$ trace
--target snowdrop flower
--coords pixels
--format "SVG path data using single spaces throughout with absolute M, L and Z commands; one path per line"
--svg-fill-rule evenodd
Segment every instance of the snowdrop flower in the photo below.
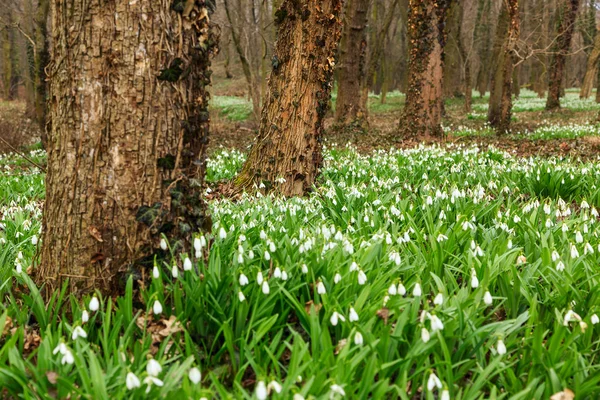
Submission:
M 339 273 L 336 273 L 335 277 L 334 275 L 334 283 L 336 284 L 340 282 L 342 278 L 340 274 Z
M 361 333 L 357 331 L 354 336 L 354 341 L 355 345 L 360 346 L 362 345 L 364 341 L 363 337 Z
M 203 246 L 202 246 L 200 238 L 196 237 L 197 238 L 194 238 L 193 246 L 196 253 L 200 252 L 201 251 Z
M 240 302 L 244 302 L 246 298 L 245 297 L 245 296 L 242 291 L 239 291 L 238 294 L 238 298 Z
M 561 272 L 565 270 L 565 264 L 561 261 L 559 261 L 556 266 L 557 271 Z
M 21 263 L 17 262 L 15 265 L 15 270 L 17 274 L 21 274 L 22 272 L 22 267 Z
M 389 288 L 388 289 L 388 294 L 393 296 L 397 294 L 397 288 L 395 284 L 391 284 Z
M 99 302 L 97 297 L 95 296 L 94 295 L 90 301 L 88 308 L 91 310 L 89 311 L 97 311 L 99 308 Z
M 274 380 L 269 383 L 267 388 L 268 390 L 268 391 L 272 389 L 277 393 L 281 393 L 282 389 L 282 388 L 281 384 Z
M 493 300 L 490 292 L 488 291 L 486 291 L 483 298 L 484 302 L 487 306 L 491 306 L 493 302 Z
M 265 251 L 264 254 L 264 259 L 268 261 L 272 258 L 271 257 L 269 251 Z
M 287 281 L 288 277 L 288 275 L 285 269 L 284 271 L 283 269 L 282 273 L 281 278 L 283 281 Z
M 249 282 L 249 281 L 246 275 L 242 273 L 241 273 L 239 277 L 239 282 L 240 286 L 246 286 Z
M 338 394 L 341 396 L 345 396 L 345 392 L 343 388 L 340 385 L 334 384 L 330 386 L 331 395 Z
M 132 390 L 141 386 L 141 383 L 139 379 L 134 373 L 130 372 L 129 372 L 126 377 L 126 386 L 128 390 Z
M 152 275 L 154 279 L 158 279 L 159 277 L 159 268 L 158 270 L 157 266 L 154 266 L 153 268 Z
M 63 356 L 61 359 L 61 364 L 63 365 L 67 364 L 72 365 L 74 362 L 74 357 L 70 350 L 66 349 L 64 353 L 63 352 Z
M 358 266 L 356 262 L 352 262 L 352 264 L 350 266 L 349 271 L 352 272 L 358 270 Z
M 53 351 L 53 355 L 55 355 L 59 353 L 63 354 L 68 350 L 64 342 L 61 342 L 55 347 Z
M 571 244 L 570 248 L 571 258 L 574 259 L 579 257 L 579 253 L 575 245 Z
M 440 399 L 441 400 L 450 400 L 450 394 L 448 389 L 444 389 L 442 392 Z
M 434 304 L 437 305 L 442 305 L 443 303 L 443 295 L 442 293 L 438 293 L 434 299 Z
M 338 324 L 338 320 L 340 320 L 343 322 L 345 322 L 345 317 L 337 312 L 335 310 L 330 318 L 330 324 L 331 322 L 332 326 L 336 326 Z
M 553 262 L 557 261 L 560 257 L 559 253 L 555 250 L 552 253 L 552 260 Z
M 358 275 L 358 283 L 359 285 L 363 285 L 366 283 L 367 279 L 367 277 L 365 273 L 361 270 L 359 270 Z
M 227 235 L 227 233 L 226 231 L 222 226 L 219 231 L 219 238 L 222 240 L 226 239 Z
M 405 286 L 401 283 L 398 284 L 397 292 L 399 295 L 404 296 L 406 294 L 406 290 Z
M 262 284 L 262 290 L 263 294 L 268 295 L 270 292 L 270 288 L 268 283 L 269 282 L 265 280 Z
M 428 379 L 427 386 L 428 391 L 432 392 L 435 388 L 442 389 L 442 384 L 440 380 L 435 374 L 434 372 L 431 372 Z
M 143 382 L 147 385 L 146 392 L 147 393 L 149 393 L 153 384 L 157 386 L 162 387 L 164 383 L 163 382 L 163 381 L 153 376 L 150 376 L 150 375 L 146 377 Z
M 80 326 L 76 326 L 73 330 L 72 335 L 72 340 L 76 340 L 79 337 L 87 338 L 87 334 Z
M 432 332 L 434 332 L 438 330 L 443 330 L 444 326 L 441 320 L 435 315 L 430 315 L 429 317 L 431 322 L 431 326 Z
M 479 281 L 476 274 L 474 269 L 472 269 L 471 286 L 471 287 L 475 289 L 476 288 L 479 286 Z
M 186 257 L 184 261 L 183 267 L 184 271 L 188 271 L 192 270 L 192 263 L 189 257 Z
M 499 339 L 497 343 L 497 345 L 496 349 L 499 355 L 502 356 L 502 355 L 506 354 L 507 350 L 505 345 L 502 339 Z
M 591 243 L 587 242 L 586 243 L 584 247 L 584 255 L 588 254 L 588 253 L 592 254 L 594 253 L 594 249 L 593 248 L 590 244 Z
M 447 240 L 448 238 L 447 236 L 440 233 L 437 238 L 437 242 L 442 242 Z
M 591 318 L 591 321 L 592 325 L 595 325 L 599 323 L 600 321 L 600 319 L 597 314 L 593 314 Z
M 81 320 L 82 318 L 82 323 L 85 323 L 89 321 L 89 314 L 87 310 L 83 310 Z
M 166 240 L 163 238 L 161 238 L 160 241 L 160 248 L 164 251 L 166 251 L 168 247 L 167 244 Z
M 146 366 L 146 370 L 148 374 L 148 375 L 153 376 L 155 377 L 159 375 L 162 370 L 162 368 L 159 362 L 152 358 L 148 362 Z
M 422 295 L 422 291 L 421 287 L 419 283 L 416 283 L 413 289 L 413 291 L 412 293 L 414 297 L 418 297 Z
M 156 300 L 155 301 L 153 305 L 153 313 L 156 315 L 158 315 L 162 313 L 163 309 L 162 305 L 161 305 L 160 301 Z
M 281 273 L 281 269 L 278 267 L 276 267 L 274 273 L 273 272 L 273 277 L 276 278 L 280 279 L 282 274 Z
M 31 242 L 34 246 L 37 245 L 38 241 L 38 239 L 37 235 L 33 235 L 31 238 Z
M 188 376 L 190 380 L 193 384 L 198 384 L 201 380 L 201 374 L 200 370 L 196 367 L 194 367 L 190 369 L 188 373 Z
M 258 285 L 261 285 L 262 284 L 264 279 L 263 276 L 262 272 L 260 270 L 257 274 L 257 276 L 256 281 Z
M 302 264 L 302 265 L 301 269 L 302 273 L 307 274 L 308 272 L 308 266 L 307 268 L 306 264 Z
M 349 320 L 350 322 L 354 322 L 359 320 L 359 317 L 357 313 L 353 307 L 351 307 L 349 311 Z
M 317 290 L 318 294 L 322 295 L 326 293 L 326 289 L 322 281 L 318 281 L 317 286 Z
M 173 265 L 172 268 L 172 272 L 171 270 L 173 278 L 178 278 L 178 269 L 176 265 Z
M 513 218 L 514 223 L 518 223 L 517 224 L 521 221 L 521 218 L 517 215 L 516 214 Z
M 580 316 L 571 309 L 569 310 L 568 310 L 564 317 L 563 321 L 563 325 L 566 326 L 570 325 L 569 324 L 569 322 L 577 321 L 581 321 L 582 320 Z
M 258 400 L 263 400 L 267 399 L 268 394 L 266 385 L 264 381 L 259 381 L 256 386 L 255 390 L 255 394 Z
M 582 243 L 583 241 L 583 237 L 580 231 L 577 231 L 576 234 L 576 243 Z
M 525 256 L 523 255 L 519 255 L 517 259 L 517 265 L 521 265 L 525 264 L 527 260 Z
M 421 338 L 424 343 L 427 343 L 430 339 L 430 334 L 428 330 L 424 327 L 421 330 Z

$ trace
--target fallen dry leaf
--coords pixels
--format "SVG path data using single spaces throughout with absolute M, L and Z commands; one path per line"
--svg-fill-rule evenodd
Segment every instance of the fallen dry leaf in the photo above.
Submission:
M 310 316 L 311 312 L 311 309 L 315 308 L 313 309 L 316 311 L 317 315 L 322 307 L 322 304 L 313 304 L 315 303 L 311 300 L 305 303 L 305 310 Z
M 574 392 L 567 388 L 566 387 L 563 391 L 556 393 L 551 396 L 550 400 L 572 400 L 576 397 L 575 396 Z
M 49 382 L 54 385 L 57 383 L 58 374 L 57 373 L 53 371 L 50 371 L 46 373 L 46 376 Z
M 384 324 L 388 325 L 387 324 L 389 316 L 389 309 L 384 307 L 384 308 L 381 309 L 377 311 L 377 316 L 382 319 L 384 320 Z

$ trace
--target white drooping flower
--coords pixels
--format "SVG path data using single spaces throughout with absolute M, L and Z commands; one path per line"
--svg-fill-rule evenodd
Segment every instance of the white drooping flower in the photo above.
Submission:
M 302 264 L 301 270 L 303 274 L 307 274 L 308 272 L 308 266 L 307 268 L 306 264 Z
M 270 292 L 270 288 L 268 283 L 269 282 L 265 280 L 262 284 L 262 290 L 263 294 L 268 295 Z
M 177 266 L 178 265 L 173 265 L 171 270 L 173 278 L 178 278 L 179 272 Z
M 404 296 L 406 293 L 407 292 L 405 286 L 401 283 L 399 283 L 397 289 L 397 293 L 402 296 Z
M 281 270 L 279 267 L 276 267 L 274 271 L 273 276 L 275 278 L 280 279 L 282 275 Z
M 477 277 L 476 273 L 474 269 L 472 269 L 471 283 L 471 287 L 473 288 L 477 288 L 479 285 L 479 281 Z
M 340 320 L 343 322 L 345 322 L 345 317 L 337 312 L 335 310 L 330 318 L 330 324 L 331 322 L 332 326 L 336 326 Z
M 553 262 L 555 262 L 560 259 L 560 257 L 559 253 L 555 250 L 553 250 L 551 257 Z
M 262 272 L 260 270 L 257 274 L 257 276 L 256 281 L 258 285 L 261 285 L 262 284 L 264 279 L 263 276 Z
M 166 240 L 163 238 L 161 238 L 160 241 L 160 248 L 164 251 L 166 251 L 168 247 L 167 244 Z
M 450 400 L 450 394 L 448 389 L 444 389 L 442 392 L 440 399 L 441 400 Z
M 354 322 L 359 320 L 359 317 L 356 311 L 352 306 L 349 311 L 349 320 L 350 322 Z
M 240 302 L 242 302 L 246 300 L 246 298 L 242 291 L 239 291 L 238 294 L 238 298 Z
M 155 301 L 153 304 L 153 313 L 156 315 L 162 314 L 163 308 L 159 300 L 155 300 Z
M 87 310 L 83 310 L 81 320 L 82 318 L 82 323 L 85 323 L 89 321 L 89 314 Z
M 441 320 L 435 315 L 429 315 L 431 326 L 432 332 L 438 331 L 439 330 L 443 330 L 444 326 Z
M 126 377 L 126 386 L 128 390 L 132 390 L 141 386 L 141 383 L 139 379 L 134 373 L 130 372 L 129 372 Z
M 421 338 L 424 343 L 427 343 L 430 339 L 430 334 L 428 330 L 424 327 L 421 330 Z
M 37 245 L 38 241 L 38 239 L 37 235 L 33 235 L 31 238 L 31 242 L 34 246 Z
M 434 299 L 434 301 L 433 301 L 435 305 L 442 305 L 443 303 L 443 295 L 442 293 L 438 293 Z
M 158 279 L 160 275 L 159 274 L 159 268 L 158 270 L 157 266 L 154 266 L 153 268 L 152 275 L 154 279 Z
M 421 287 L 419 283 L 416 283 L 413 289 L 413 291 L 412 293 L 414 297 L 418 297 L 422 295 L 422 291 Z
M 146 366 L 146 371 L 148 375 L 153 376 L 155 377 L 159 375 L 162 370 L 162 368 L 159 362 L 152 358 L 148 362 Z
M 203 246 L 202 245 L 200 238 L 196 237 L 197 238 L 194 238 L 193 246 L 196 253 L 202 252 L 201 251 Z
M 506 354 L 507 350 L 505 345 L 502 339 L 499 339 L 497 343 L 496 349 L 499 355 L 501 356 L 505 354 Z
M 447 236 L 440 233 L 437 238 L 437 242 L 442 242 L 448 240 L 448 237 Z
M 227 233 L 226 231 L 222 226 L 219 231 L 219 238 L 222 240 L 226 239 L 227 235 Z
M 334 384 L 330 386 L 331 395 L 338 394 L 341 396 L 345 396 L 345 392 L 343 388 L 340 385 Z
M 326 293 L 326 289 L 322 281 L 318 281 L 317 286 L 317 290 L 318 294 L 322 295 Z
M 257 384 L 255 388 L 255 394 L 257 399 L 259 400 L 263 400 L 267 399 L 268 394 L 267 389 L 265 382 L 261 380 Z
M 359 346 L 363 344 L 364 340 L 362 334 L 358 331 L 357 331 L 354 336 L 354 343 Z
M 145 378 L 144 378 L 143 382 L 147 385 L 146 392 L 147 393 L 149 393 L 152 387 L 152 385 L 155 385 L 161 387 L 164 385 L 163 381 L 153 376 L 150 375 Z
M 183 267 L 184 271 L 188 271 L 192 270 L 192 263 L 189 257 L 186 257 L 184 261 Z
M 559 261 L 556 266 L 557 271 L 561 272 L 565 270 L 565 264 L 561 261 Z
M 432 371 L 429 376 L 427 384 L 427 388 L 430 392 L 434 390 L 435 388 L 440 389 L 442 389 L 442 383 L 441 381 L 433 371 Z
M 91 310 L 89 311 L 97 311 L 99 308 L 99 301 L 97 297 L 95 296 L 94 295 L 90 301 L 88 308 Z
M 193 384 L 198 384 L 201 380 L 201 374 L 200 370 L 196 367 L 194 367 L 190 369 L 188 373 L 188 376 L 190 380 Z
M 270 382 L 267 387 L 267 390 L 270 391 L 271 389 L 277 393 L 281 393 L 282 389 L 282 387 L 280 383 L 274 380 Z
M 334 283 L 337 284 L 341 281 L 342 277 L 339 273 L 336 273 L 334 277 Z
M 366 283 L 367 279 L 367 277 L 365 273 L 361 270 L 359 270 L 358 273 L 358 283 L 359 285 L 363 285 Z
M 575 245 L 571 244 L 570 247 L 571 258 L 574 259 L 579 257 L 579 253 Z
M 483 298 L 485 304 L 488 306 L 492 305 L 493 301 L 491 294 L 489 291 L 486 291 Z
M 239 277 L 239 282 L 240 286 L 246 286 L 249 282 L 249 281 L 246 275 L 242 273 L 241 273 Z
M 578 321 L 582 321 L 582 318 L 576 313 L 571 309 L 569 309 L 565 315 L 563 320 L 563 324 L 564 326 L 568 326 L 570 322 Z
M 72 335 L 72 340 L 75 340 L 80 337 L 85 338 L 87 338 L 87 333 L 80 326 L 76 326 L 73 330 Z

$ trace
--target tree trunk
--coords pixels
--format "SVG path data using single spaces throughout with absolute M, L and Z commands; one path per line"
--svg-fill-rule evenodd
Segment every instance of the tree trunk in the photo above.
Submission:
M 49 48 L 47 34 L 47 23 L 49 10 L 50 0 L 38 0 L 34 26 L 35 38 L 34 40 L 36 49 L 34 60 L 34 83 L 35 93 L 34 97 L 35 101 L 35 117 L 36 121 L 40 127 L 41 137 L 41 141 L 44 148 L 47 148 L 47 94 L 46 68 L 50 60 Z
M 92 0 L 88 2 L 52 2 L 53 61 L 50 68 L 49 109 L 52 125 L 48 140 L 48 163 L 41 263 L 36 272 L 38 283 L 45 285 L 47 295 L 60 288 L 65 279 L 70 279 L 70 292 L 85 293 L 95 289 L 107 294 L 117 292 L 129 274 L 138 274 L 140 268 L 151 267 L 153 257 L 161 254 L 157 249 L 161 232 L 172 240 L 187 239 L 189 234 L 205 224 L 203 203 L 199 196 L 204 170 L 204 153 L 208 138 L 209 115 L 207 109 L 208 95 L 205 88 L 210 82 L 210 57 L 217 39 L 210 27 L 209 17 L 212 13 L 203 0 L 175 4 L 146 0 L 110 2 Z
M 488 114 L 488 120 L 491 126 L 495 128 L 497 132 L 503 134 L 509 131 L 512 111 L 513 71 L 513 52 L 519 37 L 519 17 L 518 0 L 509 0 L 503 3 L 499 18 L 494 47 L 494 57 L 495 61 L 494 73 L 492 77 Z
M 18 53 L 16 43 L 14 23 L 11 9 L 6 10 L 6 16 L 7 20 L 4 27 L 0 32 L 3 36 L 2 38 L 3 46 L 2 50 L 3 68 L 3 78 L 4 96 L 6 100 L 14 100 L 17 95 L 19 81 L 18 58 Z
M 400 124 L 400 134 L 403 138 L 420 136 L 425 138 L 434 137 L 442 137 L 443 93 L 442 89 L 443 75 L 443 55 L 445 40 L 445 34 L 443 30 L 447 14 L 451 1 L 419 0 L 409 0 L 408 28 L 409 48 L 409 70 L 408 87 L 405 106 Z
M 323 120 L 329 108 L 330 93 L 336 54 L 341 31 L 340 19 L 342 0 L 309 0 L 301 2 L 293 0 L 285 0 L 274 18 L 279 26 L 273 61 L 273 68 L 269 80 L 269 88 L 264 104 L 258 136 L 240 173 L 234 182 L 236 191 L 250 190 L 254 185 L 278 192 L 285 196 L 303 195 L 312 188 L 322 162 L 321 147 L 321 137 L 323 129 Z
M 338 91 L 335 115 L 336 123 L 346 126 L 355 126 L 364 128 L 368 125 L 366 107 L 361 101 L 361 81 L 366 77 L 365 62 L 367 48 L 366 29 L 368 18 L 368 12 L 370 0 L 349 0 L 346 7 L 342 34 L 339 48 L 338 79 Z
M 587 63 L 586 72 L 581 88 L 580 93 L 580 99 L 586 99 L 591 96 L 594 83 L 594 79 L 595 79 L 598 73 L 598 62 L 600 59 L 600 30 L 596 32 L 596 35 L 593 48 L 589 55 Z
M 475 36 L 475 42 L 480 44 L 477 48 L 477 52 L 479 56 L 479 64 L 480 64 L 476 80 L 476 87 L 481 97 L 483 97 L 488 89 L 488 85 L 490 76 L 490 65 L 492 62 L 490 54 L 491 53 L 490 48 L 491 35 L 490 31 L 491 25 L 490 17 L 491 13 L 491 0 L 479 0 L 477 20 L 474 36 Z
M 560 108 L 561 87 L 563 82 L 566 59 L 571 43 L 571 41 L 575 27 L 575 23 L 580 0 L 560 0 L 561 4 L 559 5 L 556 38 L 555 52 L 551 61 L 549 71 L 549 87 L 546 105 L 546 110 L 551 111 Z

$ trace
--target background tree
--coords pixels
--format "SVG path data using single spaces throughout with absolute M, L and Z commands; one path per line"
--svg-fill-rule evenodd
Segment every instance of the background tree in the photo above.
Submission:
M 491 126 L 495 128 L 498 133 L 505 133 L 509 131 L 512 112 L 512 103 L 513 81 L 514 53 L 519 37 L 520 28 L 519 21 L 519 7 L 518 0 L 503 0 L 503 5 L 500 13 L 495 42 L 494 47 L 494 58 L 495 62 L 494 71 L 492 78 L 488 114 L 488 120 Z
M 267 96 L 264 104 L 258 136 L 242 169 L 235 181 L 236 190 L 245 190 L 257 185 L 263 185 L 268 190 L 274 190 L 286 196 L 301 195 L 307 192 L 313 185 L 322 162 L 321 138 L 323 129 L 323 119 L 329 108 L 331 85 L 338 43 L 341 32 L 341 18 L 342 0 L 310 0 L 303 2 L 284 0 L 274 19 L 278 25 L 278 34 Z
M 366 30 L 370 0 L 347 0 L 344 15 L 344 20 L 338 55 L 338 87 L 335 117 L 336 123 L 343 125 L 352 125 L 365 128 L 368 123 L 366 110 L 367 105 L 361 102 L 361 90 L 366 84 L 362 82 L 367 79 L 366 63 L 367 51 L 367 37 Z
M 400 124 L 400 133 L 402 137 L 413 137 L 417 136 L 430 137 L 441 137 L 443 132 L 441 125 L 443 110 L 443 93 L 442 89 L 443 75 L 443 56 L 445 41 L 445 33 L 443 29 L 451 0 L 427 0 L 421 1 L 409 0 L 408 26 L 409 48 L 409 76 L 405 107 Z
M 580 0 L 559 0 L 560 2 L 557 14 L 556 42 L 552 58 L 549 69 L 549 87 L 546 105 L 546 110 L 551 111 L 560 108 L 560 103 L 561 89 L 564 77 L 566 59 L 571 43 L 571 41 L 575 27 L 575 23 L 579 6 Z
M 86 3 L 55 2 L 52 15 L 52 63 L 50 91 L 50 109 L 52 128 L 49 134 L 45 208 L 43 222 L 43 244 L 37 278 L 50 294 L 69 278 L 71 292 L 86 292 L 96 289 L 106 293 L 117 291 L 122 277 L 137 270 L 155 253 L 161 232 L 176 240 L 199 228 L 204 223 L 204 211 L 197 186 L 202 184 L 209 121 L 206 86 L 210 82 L 209 58 L 216 40 L 210 28 L 211 1 L 199 0 L 173 3 L 144 0 L 133 2 L 108 2 L 93 0 Z
M 598 30 L 596 34 L 593 47 L 588 57 L 586 69 L 586 73 L 580 90 L 580 98 L 584 99 L 591 97 L 594 81 L 598 73 L 598 62 L 600 59 L 600 30 Z

